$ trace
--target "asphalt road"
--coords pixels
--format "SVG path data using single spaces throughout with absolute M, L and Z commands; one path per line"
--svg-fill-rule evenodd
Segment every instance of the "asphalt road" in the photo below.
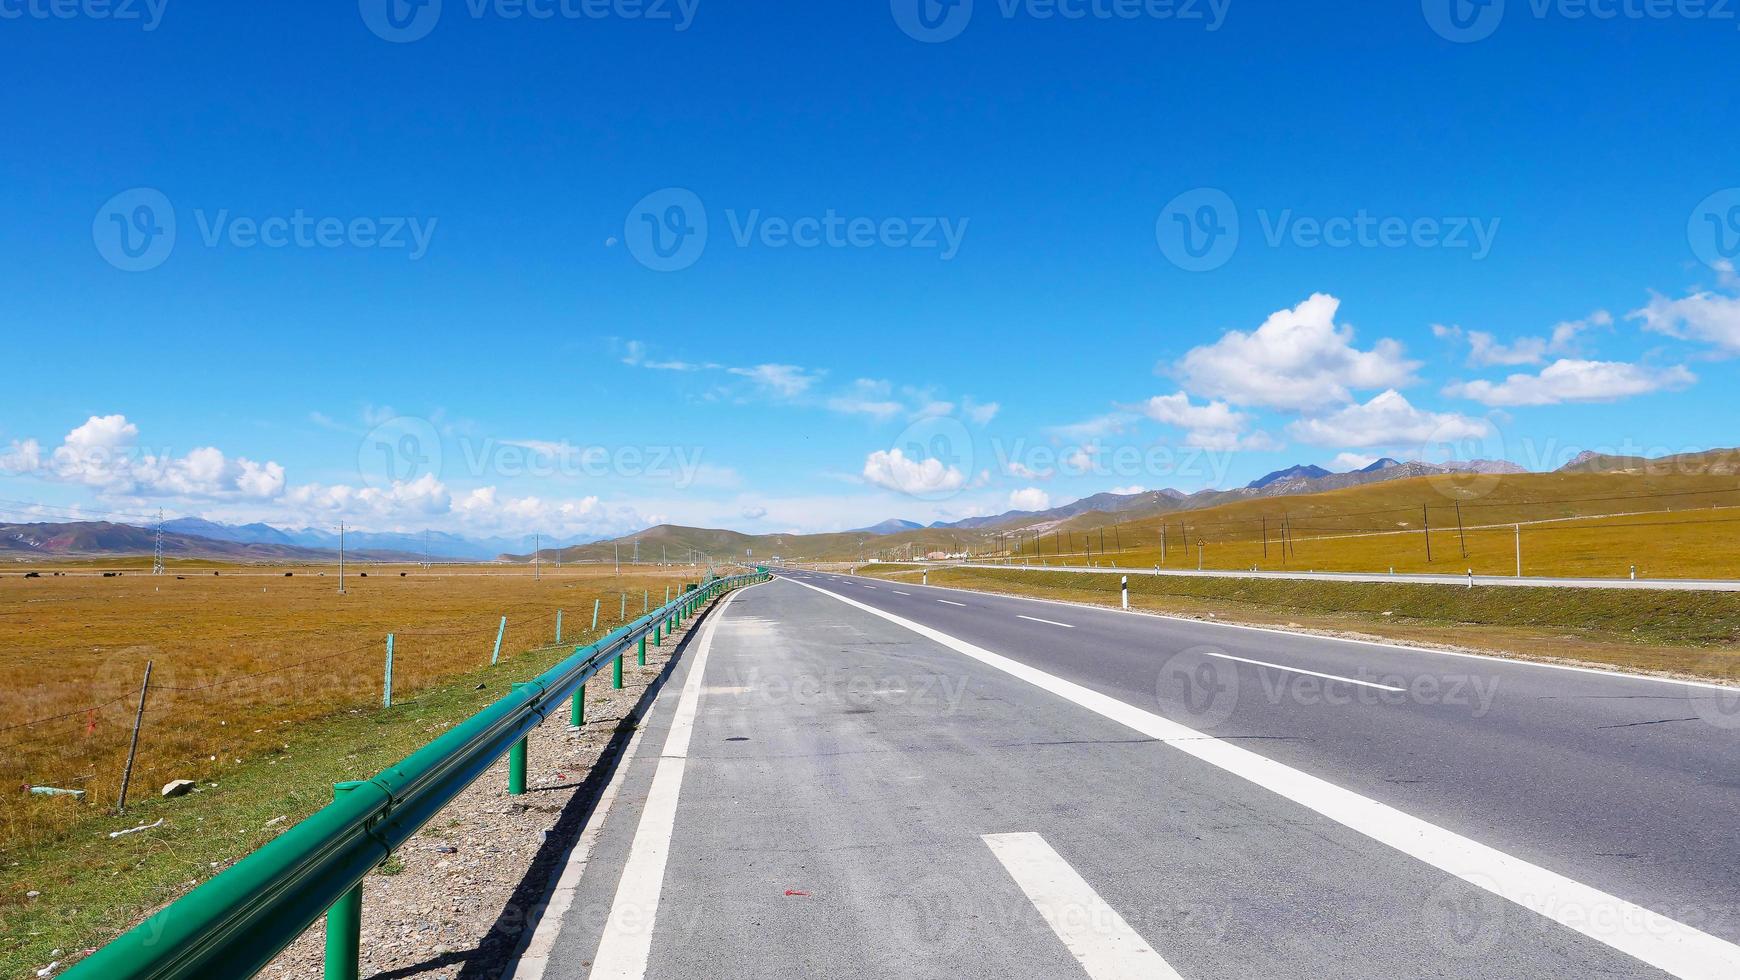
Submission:
M 1090 573 L 1251 579 L 1314 580 L 1351 582 L 1468 585 L 1471 578 L 1465 574 L 1306 572 L 1218 570 L 1185 570 L 1105 565 L 1033 565 L 991 562 L 950 562 L 941 567 L 984 567 L 1041 572 L 1046 571 L 1086 572 Z M 1651 579 L 1474 575 L 1471 579 L 1476 587 L 1529 587 L 1731 592 L 1740 590 L 1740 580 L 1698 579 Z
M 520 977 L 1579 977 L 1740 977 L 1740 779 L 1740 704 L 1719 689 L 799 571 L 735 595 L 692 639 L 582 840 Z

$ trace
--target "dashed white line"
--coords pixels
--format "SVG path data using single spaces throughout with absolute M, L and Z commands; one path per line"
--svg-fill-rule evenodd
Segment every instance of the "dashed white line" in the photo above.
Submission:
M 1074 624 L 1070 624 L 1029 616 L 1022 614 L 1017 614 L 1017 618 L 1064 628 L 1075 628 Z
M 1180 975 L 1110 907 L 1042 837 L 1032 833 L 982 835 L 983 840 L 1092 980 L 1180 980 Z
M 910 593 L 902 592 L 898 590 L 891 590 L 894 594 L 904 596 L 910 597 Z
M 960 607 L 963 607 L 967 604 L 944 599 L 937 599 L 936 601 L 943 604 Z
M 1740 975 L 1740 946 L 1352 791 L 1110 696 L 993 652 L 943 632 L 814 586 L 805 586 L 906 629 L 986 665 L 1031 684 L 1330 819 L 1362 835 L 1676 977 L 1699 980 L 1729 980 Z
M 1279 664 L 1233 656 L 1221 653 L 1207 652 L 1206 655 L 1219 658 L 1306 675 L 1392 692 L 1404 692 L 1406 688 L 1381 684 Z

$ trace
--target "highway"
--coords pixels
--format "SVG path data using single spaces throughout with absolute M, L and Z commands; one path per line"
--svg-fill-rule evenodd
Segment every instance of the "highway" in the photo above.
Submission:
M 1740 977 L 1740 705 L 1730 689 L 800 571 L 735 594 L 703 620 L 608 785 L 517 968 L 519 978 L 758 977 L 1320 978 L 1325 977 Z
M 1192 569 L 1186 570 L 1108 565 L 1036 565 L 986 561 L 927 563 L 929 567 L 993 568 L 1040 572 L 1082 572 L 1089 573 L 1250 579 L 1315 580 L 1365 583 L 1435 584 L 1510 587 L 1532 587 L 1731 592 L 1740 591 L 1740 580 L 1704 579 L 1647 579 L 1576 577 L 1498 576 L 1487 575 L 1404 573 L 1397 574 L 1377 573 Z

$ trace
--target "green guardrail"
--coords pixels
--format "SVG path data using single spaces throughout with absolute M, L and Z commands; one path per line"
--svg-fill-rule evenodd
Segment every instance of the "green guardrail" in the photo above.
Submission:
M 760 567 L 754 573 L 708 581 L 589 646 L 579 647 L 564 661 L 505 696 L 371 780 L 336 784 L 335 801 L 74 966 L 64 976 L 70 980 L 149 980 L 253 976 L 318 919 L 326 914 L 326 978 L 352 980 L 358 975 L 363 879 L 505 754 L 509 757 L 508 793 L 524 794 L 528 734 L 571 697 L 571 721 L 583 721 L 584 685 L 609 662 L 615 688 L 622 688 L 622 657 L 637 640 L 639 662 L 644 664 L 647 636 L 657 643 L 719 595 L 769 578 Z

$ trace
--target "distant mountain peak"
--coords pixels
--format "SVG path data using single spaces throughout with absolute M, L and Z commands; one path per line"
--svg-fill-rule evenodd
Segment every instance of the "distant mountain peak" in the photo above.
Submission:
M 877 535 L 886 535 L 899 533 L 905 531 L 922 529 L 924 525 L 912 521 L 900 519 L 888 519 L 872 526 L 855 529 L 852 533 L 865 533 Z
M 1368 465 L 1357 470 L 1357 472 L 1366 473 L 1375 472 L 1403 465 L 1400 461 L 1390 457 L 1382 457 Z
M 1330 471 L 1314 464 L 1297 464 L 1291 467 L 1269 473 L 1247 485 L 1247 489 L 1261 489 L 1279 481 L 1308 480 L 1333 475 Z

